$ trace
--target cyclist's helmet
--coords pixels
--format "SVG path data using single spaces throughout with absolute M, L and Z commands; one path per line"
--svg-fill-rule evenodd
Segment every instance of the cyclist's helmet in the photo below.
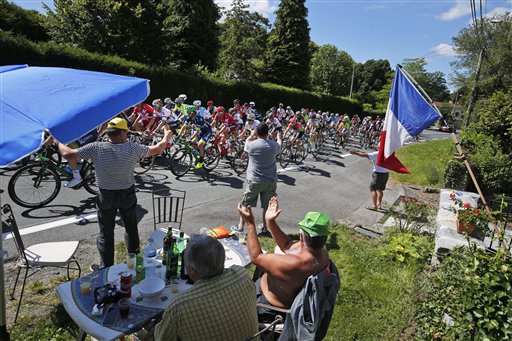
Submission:
M 382 119 L 381 118 L 379 115 L 375 118 L 378 120 Z
M 339 113 L 337 113 L 336 112 L 335 117 L 339 117 Z
M 249 120 L 254 120 L 255 118 L 255 114 L 252 113 L 248 115 L 247 118 Z
M 214 105 L 214 101 L 213 100 L 209 100 L 207 103 L 207 107 L 208 106 Z
M 248 104 L 250 104 L 250 106 L 255 106 L 255 102 L 252 101 Z
M 161 99 L 157 99 L 153 100 L 152 104 L 153 106 L 158 105 L 163 106 L 163 103 Z
M 196 114 L 197 111 L 194 105 L 190 105 L 188 106 L 187 106 L 186 110 L 188 115 L 189 114 L 191 113 Z
M 331 113 L 330 116 L 334 116 L 334 113 Z
M 172 103 L 172 102 L 171 98 L 168 98 L 168 97 L 164 99 L 164 104 L 168 104 Z
M 183 102 L 186 101 L 187 98 L 186 94 L 179 94 L 181 95 L 177 96 L 183 99 Z
M 345 116 L 343 120 L 346 122 L 349 122 L 350 120 L 351 119 L 347 116 Z
M 286 106 L 288 107 L 285 109 L 290 110 L 292 109 L 291 106 Z
M 183 99 L 180 97 L 179 97 L 175 99 L 175 103 L 179 105 L 183 104 Z
M 296 116 L 300 116 L 301 115 L 301 111 L 296 111 L 295 114 Z
M 201 106 L 201 101 L 199 100 L 195 100 L 193 103 L 194 106 Z
M 239 99 L 235 99 L 233 102 L 234 105 L 239 104 L 240 104 L 240 100 Z
M 219 113 L 223 113 L 225 112 L 225 108 L 222 106 L 218 106 L 217 108 L 217 112 Z

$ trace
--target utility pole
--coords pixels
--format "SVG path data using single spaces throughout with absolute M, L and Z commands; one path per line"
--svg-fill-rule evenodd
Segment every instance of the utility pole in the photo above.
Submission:
M 353 69 L 351 83 L 349 98 L 352 98 L 353 85 L 354 81 L 355 71 L 355 62 L 353 65 Z
M 480 52 L 475 76 L 475 81 L 467 108 L 465 120 L 464 127 L 467 127 L 469 125 L 471 116 L 474 106 L 478 92 L 478 85 L 483 57 L 485 52 L 485 51 L 484 47 Z

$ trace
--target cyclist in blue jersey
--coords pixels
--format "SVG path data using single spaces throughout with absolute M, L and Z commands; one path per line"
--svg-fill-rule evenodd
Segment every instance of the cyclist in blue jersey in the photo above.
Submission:
M 195 169 L 201 169 L 204 165 L 204 160 L 205 146 L 207 142 L 210 138 L 212 134 L 212 129 L 210 124 L 204 120 L 204 118 L 198 115 L 197 116 L 197 111 L 194 105 L 191 105 L 186 108 L 187 115 L 183 115 L 180 119 L 184 124 L 180 132 L 180 136 L 183 132 L 183 129 L 192 129 L 193 132 L 191 136 L 190 141 L 197 145 L 199 152 L 199 157 L 196 161 Z

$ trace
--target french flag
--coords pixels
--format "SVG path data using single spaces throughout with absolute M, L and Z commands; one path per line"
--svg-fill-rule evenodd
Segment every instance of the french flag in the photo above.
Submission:
M 377 165 L 390 170 L 400 173 L 410 173 L 408 169 L 395 157 L 395 151 L 409 138 L 416 136 L 439 119 L 442 118 L 441 114 L 432 107 L 419 92 L 404 74 L 399 66 L 397 66 L 393 82 L 380 141 L 377 160 Z

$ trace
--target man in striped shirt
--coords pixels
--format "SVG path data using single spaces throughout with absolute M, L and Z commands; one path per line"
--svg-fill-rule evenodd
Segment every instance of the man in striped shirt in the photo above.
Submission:
M 116 215 L 119 210 L 125 229 L 125 242 L 129 253 L 137 253 L 140 243 L 137 224 L 136 209 L 137 200 L 135 192 L 134 165 L 142 158 L 160 154 L 165 148 L 171 133 L 165 128 L 165 136 L 159 143 L 153 146 L 147 146 L 127 141 L 128 128 L 127 121 L 121 118 L 114 118 L 108 124 L 106 132 L 110 141 L 106 142 L 94 142 L 74 150 L 60 143 L 59 150 L 65 159 L 90 159 L 94 163 L 96 175 L 96 183 L 99 189 L 97 196 L 98 220 L 100 231 L 97 237 L 97 245 L 101 260 L 100 267 L 107 267 L 114 264 L 114 232 Z

